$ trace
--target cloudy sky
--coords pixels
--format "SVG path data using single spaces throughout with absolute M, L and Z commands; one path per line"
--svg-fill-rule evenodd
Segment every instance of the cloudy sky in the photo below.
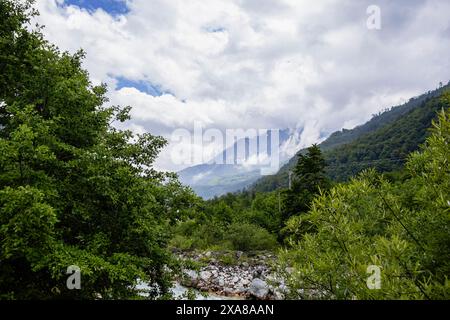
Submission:
M 441 0 L 212 0 L 36 0 L 40 14 L 38 21 L 46 27 L 43 34 L 62 49 L 72 52 L 82 48 L 88 53 L 84 64 L 94 83 L 108 83 L 111 104 L 133 105 L 132 121 L 126 126 L 136 132 L 149 132 L 167 137 L 177 128 L 193 129 L 195 121 L 206 128 L 228 129 L 303 128 L 299 147 L 307 146 L 342 128 L 351 128 L 364 122 L 380 110 L 403 102 L 450 80 L 450 1 Z M 381 10 L 381 30 L 367 29 L 368 5 L 377 5 Z M 176 170 L 181 168 L 171 162 L 169 147 L 158 160 L 158 168 Z

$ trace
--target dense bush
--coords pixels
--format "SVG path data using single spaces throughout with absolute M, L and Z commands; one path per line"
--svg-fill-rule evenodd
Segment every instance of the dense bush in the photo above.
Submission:
M 171 246 L 182 250 L 191 250 L 195 249 L 236 250 L 247 251 L 262 250 L 273 250 L 277 244 L 274 235 L 270 234 L 267 230 L 257 225 L 248 223 L 234 223 L 228 224 L 215 220 L 199 223 L 193 220 L 189 220 L 184 222 L 180 222 L 175 228 L 174 235 L 170 243 Z
M 224 246 L 223 242 L 225 230 L 225 223 L 216 219 L 209 220 L 202 222 L 200 222 L 194 219 L 190 219 L 185 221 L 180 221 L 174 228 L 174 238 L 171 240 L 170 245 L 175 248 L 184 250 L 199 249 L 206 249 L 220 244 Z
M 274 249 L 277 243 L 275 237 L 272 235 L 265 229 L 261 227 L 246 223 L 243 224 L 239 223 L 235 223 L 230 225 L 227 231 L 225 236 L 225 240 L 228 240 L 232 245 L 233 249 L 238 250 L 244 251 L 261 250 L 270 250 Z

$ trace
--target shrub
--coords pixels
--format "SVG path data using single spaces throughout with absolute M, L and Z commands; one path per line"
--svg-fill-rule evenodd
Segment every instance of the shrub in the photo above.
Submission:
M 170 247 L 175 248 L 182 250 L 189 250 L 193 249 L 193 239 L 186 237 L 182 235 L 176 234 L 171 240 L 169 244 Z
M 252 224 L 244 223 L 243 224 L 233 223 L 229 227 L 225 236 L 225 239 L 231 242 L 235 250 L 245 251 L 260 250 L 271 250 L 275 248 L 277 244 L 275 237 L 269 233 L 266 229 Z

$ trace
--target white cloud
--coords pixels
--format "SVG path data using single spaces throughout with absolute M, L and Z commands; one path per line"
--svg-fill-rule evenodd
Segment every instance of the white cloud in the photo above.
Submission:
M 180 127 L 192 129 L 194 121 L 200 121 L 208 128 L 282 128 L 304 127 L 300 142 L 302 146 L 316 142 L 325 134 L 344 127 L 352 127 L 370 118 L 371 114 L 435 87 L 439 81 L 449 81 L 450 26 L 447 14 L 450 10 L 450 3 L 443 0 L 379 1 L 383 22 L 381 31 L 371 31 L 366 28 L 366 9 L 370 1 L 330 0 L 313 2 L 304 0 L 235 0 L 231 1 L 209 0 L 128 0 L 130 13 L 124 16 L 112 16 L 101 10 L 90 12 L 71 6 L 58 6 L 56 0 L 37 0 L 37 6 L 41 14 L 38 20 L 46 26 L 44 32 L 48 39 L 64 50 L 74 51 L 82 47 L 87 53 L 85 65 L 95 83 L 104 82 L 109 83 L 111 103 L 134 106 L 130 128 L 137 132 L 148 131 L 168 137 L 173 130 Z M 133 88 L 117 89 L 116 77 L 148 81 L 171 93 L 155 97 Z M 170 162 L 170 150 L 166 150 L 158 161 L 159 168 L 178 169 Z

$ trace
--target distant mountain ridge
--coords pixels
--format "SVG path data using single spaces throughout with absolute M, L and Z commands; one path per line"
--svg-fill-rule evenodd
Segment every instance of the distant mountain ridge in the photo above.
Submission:
M 261 177 L 261 165 L 223 164 L 223 158 L 227 158 L 227 154 L 233 154 L 233 150 L 239 144 L 243 143 L 257 145 L 257 140 L 262 137 L 247 138 L 239 140 L 230 147 L 224 150 L 207 163 L 189 167 L 178 172 L 179 179 L 184 184 L 188 185 L 200 196 L 206 199 L 241 190 L 251 185 Z M 291 146 L 299 143 L 298 138 L 302 131 L 300 130 L 294 131 L 286 129 L 279 131 L 280 163 L 282 164 L 288 161 L 295 152 L 289 153 L 287 149 Z

